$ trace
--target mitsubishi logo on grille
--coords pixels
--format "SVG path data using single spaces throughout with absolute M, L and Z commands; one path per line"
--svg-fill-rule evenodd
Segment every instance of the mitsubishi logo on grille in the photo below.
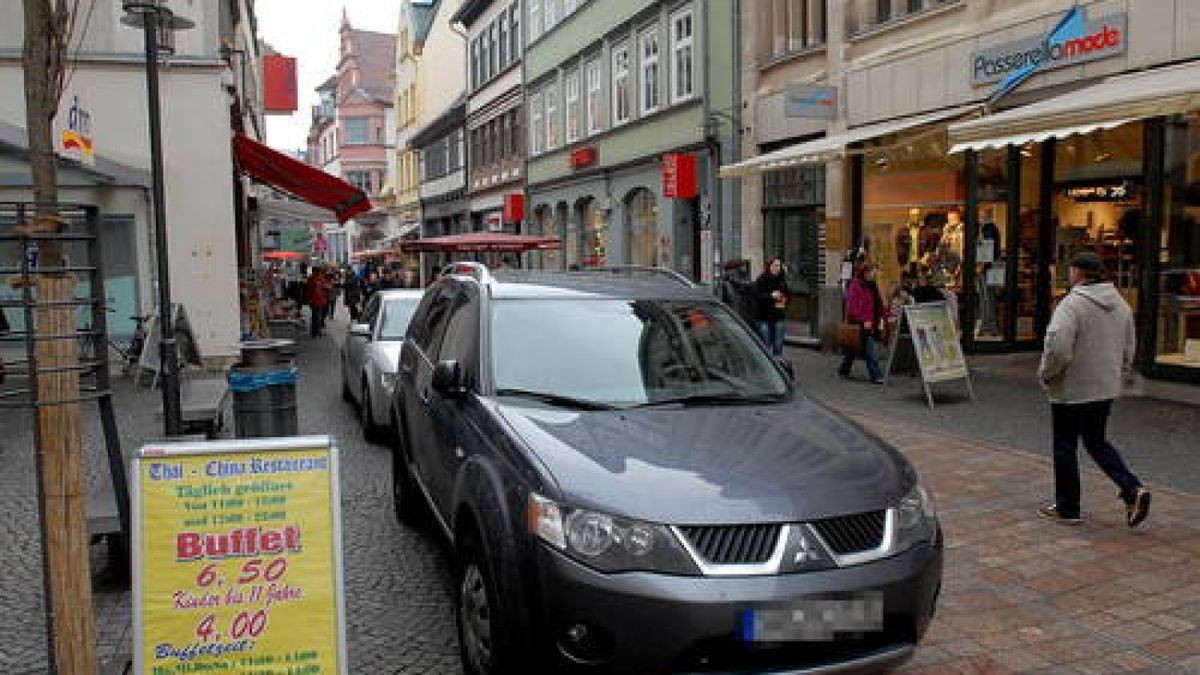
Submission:
M 793 564 L 800 565 L 810 561 L 815 561 L 819 559 L 818 554 L 811 550 L 809 543 L 802 532 L 797 534 L 798 540 L 796 550 L 793 557 Z

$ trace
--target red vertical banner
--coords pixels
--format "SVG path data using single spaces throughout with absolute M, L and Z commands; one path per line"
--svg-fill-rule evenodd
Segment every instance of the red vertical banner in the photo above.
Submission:
M 662 156 L 662 192 L 664 198 L 692 199 L 697 196 L 696 163 L 694 154 L 669 153 Z
M 504 194 L 503 203 L 503 221 L 507 223 L 521 222 L 524 218 L 524 195 L 520 193 Z
M 263 57 L 264 107 L 265 112 L 291 113 L 297 110 L 298 93 L 296 63 L 296 58 L 279 55 L 268 55 Z

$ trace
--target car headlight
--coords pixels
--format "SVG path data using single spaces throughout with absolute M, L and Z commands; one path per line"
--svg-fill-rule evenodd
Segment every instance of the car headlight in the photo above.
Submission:
M 384 391 L 390 395 L 394 392 L 399 374 L 392 372 L 381 372 L 380 377 L 381 385 Z
M 933 542 L 938 535 L 938 524 L 935 507 L 932 499 L 924 488 L 918 482 L 895 508 L 895 547 L 897 551 L 905 550 L 917 544 Z
M 550 545 L 582 563 L 605 572 L 616 572 L 640 570 L 689 575 L 700 574 L 698 569 L 667 526 L 625 518 L 587 509 L 577 509 L 561 506 L 554 501 L 536 494 L 531 494 L 528 501 L 528 526 L 531 532 Z

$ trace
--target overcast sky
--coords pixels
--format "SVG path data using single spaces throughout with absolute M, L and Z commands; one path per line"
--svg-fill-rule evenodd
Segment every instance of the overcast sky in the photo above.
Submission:
M 282 54 L 297 58 L 299 96 L 297 112 L 290 116 L 272 115 L 267 116 L 267 140 L 269 145 L 281 150 L 303 149 L 310 122 L 310 106 L 317 101 L 314 88 L 334 73 L 339 45 L 338 30 L 344 6 L 354 28 L 382 32 L 395 32 L 399 14 L 400 0 L 257 0 L 255 6 L 260 37 Z

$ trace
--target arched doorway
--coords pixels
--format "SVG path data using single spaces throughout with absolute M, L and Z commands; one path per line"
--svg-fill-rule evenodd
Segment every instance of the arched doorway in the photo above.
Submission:
M 647 188 L 635 188 L 625 198 L 626 229 L 628 245 L 628 259 L 631 264 L 645 266 L 656 266 L 660 259 L 660 239 L 658 225 L 658 209 L 656 196 Z
M 541 204 L 534 209 L 533 216 L 530 222 L 528 234 L 536 236 L 558 236 L 554 223 L 552 208 L 549 204 Z M 537 251 L 531 251 L 524 254 L 524 266 L 530 269 L 552 268 L 556 266 L 548 264 L 547 255 L 552 252 L 545 253 Z
M 602 266 L 608 264 L 609 229 L 606 215 L 595 198 L 589 196 L 576 203 L 576 222 L 580 230 L 579 234 L 582 239 L 582 256 L 578 263 L 584 266 Z M 568 241 L 571 233 L 568 232 Z

